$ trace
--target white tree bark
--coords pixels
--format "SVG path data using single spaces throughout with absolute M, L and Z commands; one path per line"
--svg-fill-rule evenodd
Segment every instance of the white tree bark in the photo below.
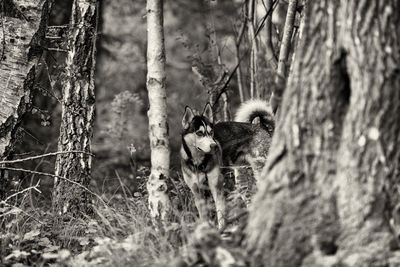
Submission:
M 151 152 L 151 173 L 147 183 L 147 188 L 149 196 L 149 207 L 151 215 L 154 219 L 164 221 L 170 213 L 171 204 L 167 194 L 167 187 L 166 180 L 169 176 L 170 153 L 168 135 L 168 130 L 166 96 L 165 50 L 164 43 L 163 20 L 163 0 L 147 0 L 147 7 L 147 87 L 150 107 L 148 111 L 150 144 Z
M 22 115 L 29 109 L 31 101 L 31 89 L 33 88 L 36 71 L 36 65 L 41 54 L 47 20 L 52 1 L 32 0 L 21 0 L 17 1 L 0 1 L 0 107 L 0 158 L 6 157 L 12 150 L 13 139 Z M 6 181 L 0 181 L 0 189 L 5 185 Z

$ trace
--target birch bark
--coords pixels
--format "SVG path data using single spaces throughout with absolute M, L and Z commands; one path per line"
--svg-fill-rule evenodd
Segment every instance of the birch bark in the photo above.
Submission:
M 166 180 L 169 176 L 170 152 L 168 136 L 167 108 L 166 101 L 167 96 L 166 93 L 165 51 L 164 40 L 163 17 L 163 0 L 147 0 L 147 53 L 147 87 L 150 107 L 148 111 L 149 125 L 149 131 L 151 155 L 151 172 L 147 184 L 149 207 L 151 215 L 154 219 L 164 221 L 171 212 L 171 204 L 167 194 L 167 187 Z
M 13 149 L 13 145 L 16 132 L 23 116 L 30 108 L 31 102 L 31 91 L 34 85 L 36 72 L 37 74 L 36 66 L 41 55 L 43 46 L 47 22 L 51 6 L 53 1 L 31 0 L 20 0 L 16 1 L 0 1 L 0 103 L 1 107 L 0 112 L 0 158 L 6 158 Z M 4 197 L 7 186 L 7 179 L 5 173 L 0 173 L 0 200 Z

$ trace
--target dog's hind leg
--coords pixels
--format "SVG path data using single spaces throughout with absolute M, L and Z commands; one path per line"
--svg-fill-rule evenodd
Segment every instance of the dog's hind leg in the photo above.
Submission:
M 223 185 L 224 179 L 220 172 L 220 170 L 219 166 L 217 166 L 213 169 L 207 174 L 208 178 L 209 187 L 215 203 L 218 223 L 218 228 L 221 229 L 225 226 L 226 222 L 226 206 L 224 194 Z
M 245 167 L 239 167 L 236 166 L 232 167 L 234 171 L 235 187 L 246 207 L 249 207 L 250 203 L 251 196 L 249 187 L 251 176 L 252 175 L 249 169 Z

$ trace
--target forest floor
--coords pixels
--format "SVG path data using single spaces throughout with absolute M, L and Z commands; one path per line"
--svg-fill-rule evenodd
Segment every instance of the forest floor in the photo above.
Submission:
M 121 190 L 117 193 L 93 193 L 93 215 L 86 215 L 79 218 L 62 218 L 54 215 L 49 201 L 32 198 L 33 190 L 27 190 L 17 195 L 12 200 L 0 202 L 0 222 L 1 226 L 0 239 L 0 266 L 165 266 L 166 262 L 170 266 L 208 266 L 214 261 L 235 262 L 237 266 L 245 266 L 243 252 L 240 246 L 243 239 L 243 231 L 247 214 L 242 205 L 236 205 L 238 196 L 234 192 L 230 194 L 228 205 L 231 212 L 230 224 L 223 234 L 210 224 L 196 222 L 197 216 L 189 190 L 182 181 L 171 181 L 171 191 L 173 203 L 176 208 L 175 220 L 156 230 L 149 215 L 147 205 L 147 193 L 145 187 L 146 176 L 142 176 L 139 187 L 142 191 L 131 194 L 121 182 Z

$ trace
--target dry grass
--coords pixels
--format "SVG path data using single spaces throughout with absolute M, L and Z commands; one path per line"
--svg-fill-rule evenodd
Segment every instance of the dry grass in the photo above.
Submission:
M 155 230 L 148 213 L 146 192 L 132 196 L 125 189 L 114 195 L 100 194 L 104 201 L 94 200 L 92 204 L 94 215 L 80 218 L 65 218 L 54 216 L 48 203 L 32 203 L 30 195 L 32 191 L 26 191 L 18 196 L 12 206 L 3 202 L 0 206 L 0 247 L 1 251 L 0 265 L 17 266 L 163 266 L 167 263 L 171 266 L 178 266 L 183 263 L 176 259 L 185 258 L 194 265 L 213 260 L 217 255 L 214 250 L 221 245 L 221 235 L 212 227 L 201 225 L 199 230 L 195 230 L 197 224 L 191 196 L 187 188 L 179 181 L 171 182 L 171 192 L 174 204 L 177 208 L 176 217 L 177 221 L 169 223 L 164 230 Z M 234 215 L 242 211 L 235 205 L 237 194 L 233 193 L 230 198 L 230 209 Z M 202 245 L 206 240 L 212 240 L 212 244 Z M 219 249 L 218 251 L 226 256 L 227 251 Z M 240 239 L 240 235 L 236 235 L 236 239 Z

